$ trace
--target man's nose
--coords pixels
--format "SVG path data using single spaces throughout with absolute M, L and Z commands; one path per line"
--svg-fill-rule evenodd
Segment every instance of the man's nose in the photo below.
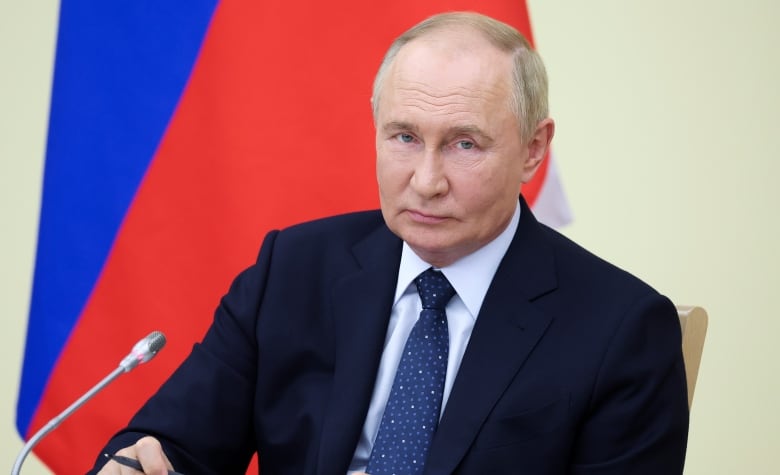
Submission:
M 425 198 L 430 198 L 448 193 L 449 184 L 445 172 L 445 163 L 441 151 L 434 149 L 425 149 L 424 153 L 417 162 L 411 180 L 411 187 L 421 196 Z

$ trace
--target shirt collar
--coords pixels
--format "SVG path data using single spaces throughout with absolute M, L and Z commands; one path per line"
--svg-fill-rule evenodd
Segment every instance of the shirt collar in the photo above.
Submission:
M 513 238 L 518 226 L 520 215 L 519 201 L 507 228 L 493 240 L 476 251 L 441 269 L 471 314 L 472 318 L 476 318 L 494 275 Z M 420 273 L 432 266 L 423 260 L 404 242 L 403 244 L 394 304 L 399 300 Z

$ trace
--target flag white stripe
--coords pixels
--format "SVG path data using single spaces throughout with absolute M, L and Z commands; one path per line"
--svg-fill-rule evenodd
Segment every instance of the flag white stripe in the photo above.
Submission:
M 570 223 L 573 218 L 572 213 L 561 182 L 556 161 L 551 153 L 549 157 L 550 161 L 545 178 L 533 207 L 534 213 L 538 220 L 543 223 L 554 228 L 560 228 Z

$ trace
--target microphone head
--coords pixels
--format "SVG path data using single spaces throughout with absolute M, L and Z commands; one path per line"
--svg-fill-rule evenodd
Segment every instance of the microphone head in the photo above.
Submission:
M 166 342 L 166 338 L 162 332 L 154 331 L 137 343 L 132 349 L 130 353 L 121 361 L 119 365 L 127 373 L 139 364 L 147 362 L 153 358 L 164 346 Z
M 154 331 L 145 338 L 148 342 L 149 347 L 149 351 L 155 354 L 165 346 L 167 340 L 165 336 L 162 332 L 158 331 Z

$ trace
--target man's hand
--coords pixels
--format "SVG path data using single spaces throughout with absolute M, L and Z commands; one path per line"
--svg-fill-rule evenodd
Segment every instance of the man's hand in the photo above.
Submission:
M 144 474 L 149 475 L 167 475 L 169 470 L 173 470 L 172 465 L 162 449 L 161 445 L 158 440 L 152 437 L 144 437 L 136 442 L 133 446 L 126 447 L 116 452 L 116 454 L 138 460 L 144 468 Z M 124 466 L 114 461 L 109 461 L 101 470 L 97 475 L 133 475 L 139 472 L 129 467 Z

